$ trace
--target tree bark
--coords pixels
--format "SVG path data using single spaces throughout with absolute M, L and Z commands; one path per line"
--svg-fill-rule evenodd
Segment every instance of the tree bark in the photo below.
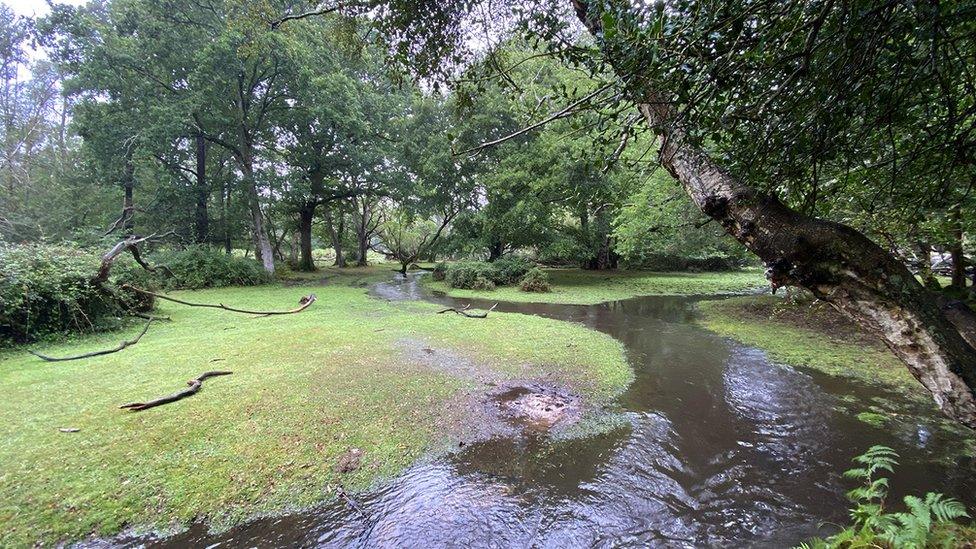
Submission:
M 662 165 L 678 180 L 698 207 L 767 264 L 767 276 L 774 289 L 788 285 L 804 287 L 862 325 L 877 333 L 930 393 L 941 410 L 950 417 L 972 428 L 976 425 L 976 352 L 938 304 L 934 295 L 923 288 L 907 268 L 874 242 L 848 226 L 803 215 L 782 204 L 775 196 L 763 194 L 733 176 L 704 151 L 690 143 L 677 113 L 666 97 L 659 94 L 648 80 L 632 81 L 639 91 L 633 97 L 645 121 L 661 138 L 660 156 Z M 591 33 L 599 38 L 602 34 L 600 14 L 595 10 L 591 14 L 587 0 L 571 0 L 578 16 Z M 966 310 L 965 317 L 972 319 L 972 311 Z
M 196 198 L 195 221 L 195 241 L 198 243 L 204 243 L 208 240 L 209 228 L 208 202 L 210 195 L 210 188 L 207 181 L 206 172 L 207 143 L 202 132 L 198 132 L 195 136 L 196 146 Z
M 922 280 L 923 285 L 927 288 L 933 290 L 938 290 L 942 288 L 931 269 L 931 245 L 923 240 L 916 243 L 918 253 L 921 259 L 919 266 L 919 275 Z
M 299 224 L 300 256 L 299 269 L 303 271 L 313 271 L 316 269 L 312 253 L 312 229 L 316 207 L 316 203 L 314 202 L 306 202 L 299 210 Z
M 489 254 L 488 258 L 488 262 L 493 262 L 498 259 L 502 257 L 504 249 L 504 244 L 496 241 L 491 243 L 488 248 Z
M 134 228 L 134 204 L 133 200 L 134 180 L 134 167 L 130 158 L 127 158 L 124 166 L 122 183 L 123 189 L 123 201 L 121 230 L 124 237 L 132 236 Z
M 250 154 L 246 154 L 240 161 L 244 182 L 248 196 L 248 203 L 252 224 L 252 235 L 256 259 L 262 262 L 265 270 L 272 275 L 275 271 L 274 252 L 265 229 L 265 225 L 260 206 L 260 199 L 253 170 L 253 162 Z
M 368 265 L 367 256 L 370 236 L 369 225 L 372 213 L 369 202 L 369 197 L 365 196 L 362 199 L 362 206 L 359 212 L 359 222 L 357 226 L 357 260 L 356 265 L 363 267 Z
M 344 231 L 344 221 L 340 211 L 338 228 L 333 218 L 331 208 L 326 208 L 325 213 L 325 219 L 331 242 L 335 255 L 334 266 L 342 268 L 346 266 L 342 250 L 342 234 Z

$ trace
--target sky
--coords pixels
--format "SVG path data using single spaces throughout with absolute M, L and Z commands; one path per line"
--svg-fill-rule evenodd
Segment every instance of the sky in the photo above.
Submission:
M 46 14 L 49 11 L 46 0 L 1 0 L 10 7 L 19 15 L 28 16 L 38 16 Z M 77 5 L 84 4 L 86 0 L 54 0 L 58 4 L 66 4 Z

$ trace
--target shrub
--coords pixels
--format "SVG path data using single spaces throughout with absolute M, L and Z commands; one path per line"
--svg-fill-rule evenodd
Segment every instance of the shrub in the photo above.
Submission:
M 0 344 L 7 344 L 32 341 L 42 336 L 73 331 L 86 331 L 105 328 L 111 325 L 126 307 L 123 301 L 126 297 L 124 293 L 113 294 L 105 292 L 90 283 L 100 264 L 100 256 L 96 252 L 69 246 L 35 245 L 0 245 Z
M 533 263 L 526 259 L 519 257 L 513 256 L 501 258 L 492 263 L 493 269 L 493 281 L 498 285 L 508 285 L 518 283 L 525 275 L 528 271 L 534 267 Z
M 257 261 L 231 255 L 202 246 L 195 246 L 182 250 L 164 251 L 150 255 L 148 260 L 151 265 L 163 265 L 171 271 L 172 276 L 167 275 L 161 267 L 154 273 L 147 272 L 130 260 L 121 264 L 117 268 L 117 280 L 140 287 L 152 287 L 170 290 L 177 289 L 194 289 L 240 285 L 247 286 L 263 284 L 271 281 L 270 277 Z
M 548 274 L 537 267 L 532 267 L 522 278 L 520 284 L 520 289 L 525 292 L 537 292 L 542 293 L 551 291 L 551 287 Z
M 490 279 L 480 275 L 477 275 L 474 280 L 471 289 L 478 290 L 485 290 L 490 291 L 496 289 L 496 284 Z
M 469 289 L 475 289 L 474 285 L 478 278 L 494 282 L 495 277 L 494 272 L 494 268 L 491 264 L 482 262 L 469 261 L 465 262 L 452 263 L 446 269 L 446 274 L 445 279 L 450 286 L 454 288 Z
M 448 267 L 446 263 L 441 262 L 441 263 L 436 264 L 432 271 L 432 279 L 436 281 L 443 281 L 446 279 L 447 271 L 447 267 Z

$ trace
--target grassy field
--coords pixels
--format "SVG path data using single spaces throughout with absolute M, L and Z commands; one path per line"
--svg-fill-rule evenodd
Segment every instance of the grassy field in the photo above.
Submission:
M 326 271 L 326 285 L 237 288 L 177 293 L 184 299 L 262 309 L 294 309 L 301 295 L 314 291 L 320 299 L 302 314 L 257 318 L 228 312 L 163 303 L 158 313 L 172 316 L 172 323 L 155 322 L 139 344 L 115 354 L 72 362 L 44 363 L 18 348 L 0 353 L 0 547 L 25 546 L 75 540 L 89 535 L 108 536 L 127 528 L 172 530 L 204 517 L 218 530 L 254 516 L 310 506 L 334 498 L 337 483 L 353 491 L 395 474 L 444 441 L 444 421 L 452 398 L 476 382 L 436 371 L 405 356 L 400 343 L 405 337 L 463 354 L 510 378 L 546 377 L 570 385 L 592 402 L 603 403 L 624 389 L 632 377 L 619 342 L 575 324 L 498 312 L 481 321 L 433 313 L 437 307 L 422 303 L 389 303 L 367 297 L 363 284 L 389 274 L 387 269 L 353 269 L 346 276 Z M 199 395 L 137 414 L 118 409 L 119 404 L 167 395 L 207 370 L 233 370 L 233 375 L 208 379 Z M 56 357 L 110 347 L 141 330 L 140 324 L 124 330 L 37 349 Z M 342 475 L 335 470 L 337 459 L 352 448 L 363 450 L 363 467 Z
M 723 273 L 660 273 L 637 271 L 590 271 L 578 269 L 548 269 L 553 291 L 546 293 L 530 293 L 521 291 L 517 286 L 499 287 L 492 291 L 479 291 L 450 288 L 445 282 L 432 281 L 429 276 L 424 278 L 424 283 L 429 289 L 443 292 L 452 297 L 495 299 L 502 301 L 577 304 L 585 305 L 649 295 L 707 295 L 745 293 L 768 285 L 763 276 L 762 271 L 755 269 Z

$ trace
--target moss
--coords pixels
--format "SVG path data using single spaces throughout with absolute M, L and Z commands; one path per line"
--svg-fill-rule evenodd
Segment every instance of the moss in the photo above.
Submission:
M 530 293 L 521 291 L 518 286 L 497 287 L 493 292 L 451 288 L 447 283 L 424 278 L 424 283 L 429 289 L 442 292 L 449 296 L 463 298 L 482 298 L 502 301 L 573 304 L 593 304 L 649 295 L 708 295 L 745 293 L 763 287 L 765 282 L 761 271 L 753 269 L 734 272 L 710 273 L 659 273 L 639 271 L 591 271 L 576 269 L 544 269 L 550 279 L 551 291 L 544 293 Z
M 886 415 L 875 412 L 861 412 L 856 416 L 858 420 L 876 427 L 882 427 L 887 422 L 888 418 Z
M 76 540 L 88 535 L 109 536 L 127 528 L 176 530 L 194 520 L 206 519 L 218 530 L 251 517 L 308 507 L 332 498 L 340 477 L 333 467 L 339 456 L 353 447 L 364 450 L 363 467 L 340 478 L 346 490 L 359 490 L 403 470 L 430 449 L 443 446 L 443 422 L 459 392 L 472 388 L 475 382 L 432 370 L 404 355 L 398 341 L 414 337 L 463 354 L 511 378 L 539 376 L 570 385 L 597 407 L 621 392 L 633 378 L 619 342 L 580 325 L 515 314 L 495 313 L 479 322 L 433 313 L 438 307 L 420 302 L 392 303 L 368 298 L 362 281 L 390 275 L 388 269 L 353 269 L 351 274 L 326 271 L 327 284 L 310 289 L 281 286 L 215 289 L 175 294 L 194 301 L 219 302 L 253 308 L 292 308 L 301 295 L 315 290 L 320 300 L 302 314 L 260 318 L 164 303 L 159 310 L 174 322 L 154 324 L 139 344 L 120 353 L 52 366 L 39 361 L 18 348 L 0 355 L 0 479 L 0 545 L 8 547 Z M 135 414 L 117 409 L 121 403 L 165 395 L 180 388 L 186 380 L 212 369 L 232 370 L 233 375 L 208 380 L 198 396 Z M 73 354 L 112 346 L 141 328 L 134 324 L 124 333 L 95 336 L 40 349 L 50 355 Z M 63 426 L 80 429 L 72 434 L 58 431 Z

